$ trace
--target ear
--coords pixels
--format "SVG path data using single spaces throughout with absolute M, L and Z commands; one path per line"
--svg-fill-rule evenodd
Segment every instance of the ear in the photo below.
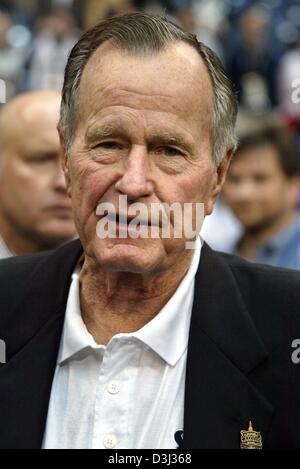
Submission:
M 224 184 L 228 170 L 234 151 L 234 146 L 227 149 L 226 153 L 218 167 L 214 175 L 211 190 L 210 196 L 206 206 L 206 215 L 210 215 L 212 213 L 215 202 L 217 197 L 220 193 Z
M 65 146 L 65 142 L 63 137 L 60 131 L 58 130 L 59 131 L 60 145 L 60 159 L 62 168 L 64 173 L 66 185 L 67 194 L 71 199 L 71 186 L 70 177 L 69 170 L 70 172 L 69 163 L 69 159 Z

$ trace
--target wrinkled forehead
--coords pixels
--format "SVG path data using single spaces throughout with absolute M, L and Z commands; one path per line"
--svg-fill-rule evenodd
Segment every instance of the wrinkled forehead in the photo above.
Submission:
M 97 49 L 88 62 L 83 72 L 79 89 L 79 110 L 81 119 L 100 109 L 105 99 L 105 105 L 110 99 L 113 106 L 119 98 L 119 91 L 135 96 L 137 103 L 147 107 L 148 105 L 162 110 L 166 106 L 166 112 L 176 108 L 191 114 L 199 113 L 202 119 L 210 123 L 213 111 L 214 101 L 214 93 L 211 79 L 205 63 L 198 52 L 191 46 L 183 42 L 177 42 L 156 53 L 137 55 L 129 51 L 117 48 L 109 43 L 105 43 Z

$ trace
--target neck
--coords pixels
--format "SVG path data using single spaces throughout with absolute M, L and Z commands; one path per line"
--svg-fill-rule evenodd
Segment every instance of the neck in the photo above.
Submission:
M 243 257 L 249 260 L 253 259 L 255 255 L 255 251 L 262 245 L 268 241 L 274 236 L 291 223 L 294 219 L 296 214 L 294 208 L 292 210 L 285 212 L 282 217 L 278 217 L 271 222 L 260 226 L 254 229 L 246 229 L 240 244 L 240 248 L 239 251 L 242 256 Z
M 106 345 L 113 336 L 118 333 L 130 333 L 138 330 L 154 318 L 174 293 L 189 267 L 191 262 L 191 255 L 188 255 L 174 266 L 163 273 L 145 277 L 143 275 L 124 272 L 104 272 L 90 259 L 86 257 L 80 274 L 80 300 L 82 317 L 87 328 L 97 343 Z

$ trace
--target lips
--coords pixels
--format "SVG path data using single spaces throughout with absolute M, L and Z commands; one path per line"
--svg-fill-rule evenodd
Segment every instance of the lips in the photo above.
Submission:
M 109 213 L 106 215 L 109 221 L 114 222 L 121 225 L 126 225 L 128 226 L 133 219 L 137 225 L 138 224 L 142 226 L 149 226 L 147 227 L 154 226 L 159 226 L 159 225 L 155 223 L 150 223 L 152 222 L 147 219 L 143 219 L 136 216 L 131 216 L 127 214 L 111 213 Z
M 48 210 L 60 217 L 63 218 L 70 218 L 72 214 L 72 209 L 70 206 L 62 205 L 55 205 L 48 207 Z

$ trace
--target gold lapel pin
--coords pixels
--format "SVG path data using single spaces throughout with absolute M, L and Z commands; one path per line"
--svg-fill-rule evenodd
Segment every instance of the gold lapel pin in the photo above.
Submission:
M 243 449 L 262 449 L 262 438 L 260 432 L 254 431 L 252 426 L 252 422 L 250 420 L 249 422 L 249 426 L 248 430 L 241 430 L 240 433 L 241 434 L 240 439 L 240 448 Z

